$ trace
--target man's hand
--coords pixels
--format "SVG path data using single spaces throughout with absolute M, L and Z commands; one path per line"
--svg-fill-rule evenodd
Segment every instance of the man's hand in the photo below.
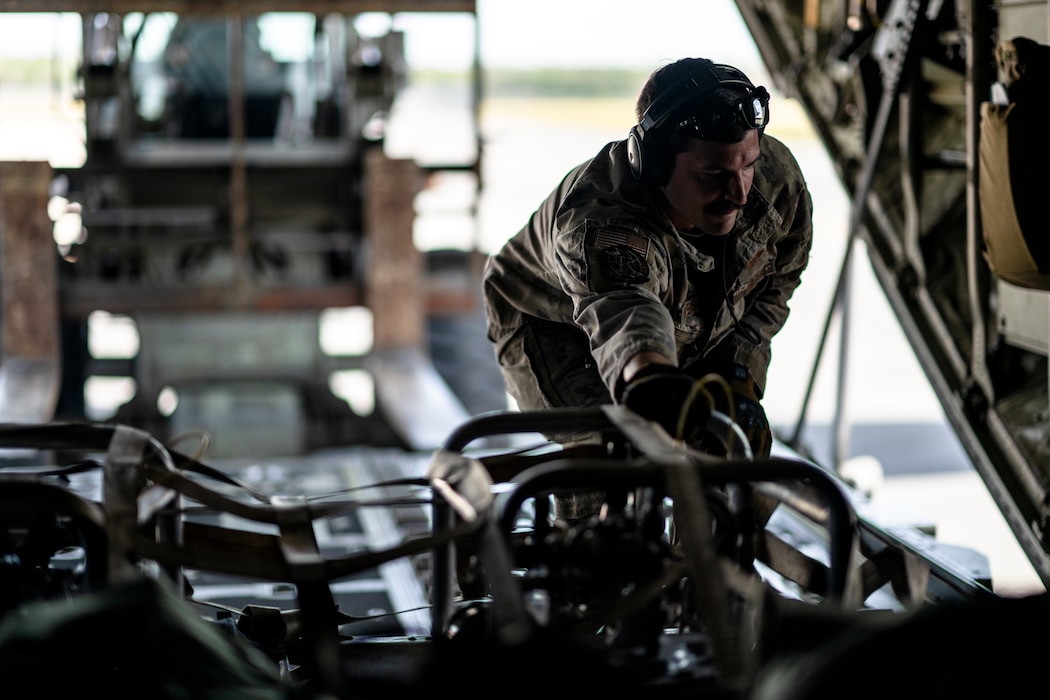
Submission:
M 735 420 L 744 432 L 751 446 L 753 459 L 765 459 L 770 455 L 772 443 L 772 435 L 764 409 L 758 401 L 739 394 L 736 395 Z
M 735 411 L 733 417 L 748 438 L 754 459 L 764 459 L 769 456 L 772 444 L 772 435 L 765 412 L 760 403 L 757 388 L 746 368 L 741 365 L 733 365 L 728 370 L 726 379 L 733 394 Z
M 699 381 L 670 365 L 652 363 L 638 371 L 626 385 L 621 401 L 628 409 L 649 420 L 659 423 L 672 438 L 689 441 L 695 438 L 710 415 L 710 398 L 704 391 Z

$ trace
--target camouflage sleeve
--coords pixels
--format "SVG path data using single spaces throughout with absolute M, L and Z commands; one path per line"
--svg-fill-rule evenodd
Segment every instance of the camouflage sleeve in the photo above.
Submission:
M 563 233 L 557 241 L 558 272 L 565 291 L 572 299 L 574 320 L 589 335 L 592 353 L 604 382 L 614 396 L 624 366 L 631 357 L 642 351 L 659 352 L 669 357 L 676 357 L 674 326 L 662 299 L 668 293 L 670 270 L 665 249 L 655 238 L 644 233 L 638 225 L 625 221 L 604 221 L 587 220 Z

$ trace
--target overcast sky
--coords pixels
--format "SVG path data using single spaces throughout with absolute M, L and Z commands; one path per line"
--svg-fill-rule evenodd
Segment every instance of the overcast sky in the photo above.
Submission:
M 754 43 L 746 31 L 734 0 L 532 0 L 526 3 L 514 3 L 503 0 L 478 0 L 483 62 L 489 66 L 537 67 L 541 66 L 630 67 L 647 68 L 685 56 L 705 56 L 728 62 L 744 62 L 735 57 L 755 55 Z
M 705 56 L 723 62 L 747 65 L 757 62 L 755 46 L 744 27 L 734 0 L 531 0 L 526 3 L 514 3 L 503 0 L 477 0 L 483 65 L 494 67 L 621 67 L 647 69 L 674 59 L 689 56 Z M 414 64 L 438 67 L 469 63 L 473 38 L 473 20 L 467 16 L 429 14 L 402 17 L 409 60 Z M 0 14 L 0 54 L 17 56 L 50 55 L 54 50 L 73 49 L 79 44 L 79 21 L 75 16 Z

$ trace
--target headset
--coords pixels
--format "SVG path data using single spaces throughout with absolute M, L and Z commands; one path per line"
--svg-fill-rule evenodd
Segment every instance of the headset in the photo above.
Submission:
M 769 92 L 763 87 L 756 87 L 743 72 L 729 65 L 707 63 L 699 74 L 695 73 L 667 89 L 651 103 L 639 122 L 630 131 L 627 144 L 629 165 L 636 179 L 657 184 L 665 184 L 672 168 L 672 155 L 668 151 L 666 140 L 661 137 L 670 118 L 680 115 L 683 108 L 691 104 L 699 106 L 719 88 L 727 88 L 742 91 L 745 95 L 731 107 L 712 109 L 685 116 L 673 129 L 687 128 L 695 131 L 699 138 L 711 138 L 729 122 L 740 121 L 751 129 L 765 129 L 769 115 Z

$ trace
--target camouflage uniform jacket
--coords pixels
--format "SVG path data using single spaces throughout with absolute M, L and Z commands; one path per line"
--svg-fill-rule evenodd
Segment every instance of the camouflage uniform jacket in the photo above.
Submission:
M 572 170 L 532 216 L 526 226 L 488 259 L 483 282 L 489 338 L 498 344 L 529 316 L 577 326 L 586 333 L 598 370 L 612 397 L 617 395 L 622 371 L 629 358 L 642 351 L 655 351 L 676 359 L 683 368 L 704 358 L 746 365 L 761 397 L 771 356 L 770 342 L 789 316 L 789 301 L 808 262 L 812 236 L 812 200 L 800 169 L 789 149 L 775 138 L 764 134 L 751 192 L 725 244 L 725 263 L 703 253 L 671 224 L 661 190 L 638 182 L 629 170 L 625 140 L 609 143 L 596 156 Z M 714 295 L 698 276 L 726 264 L 724 293 L 721 270 Z M 735 315 L 750 332 L 738 327 L 725 301 L 730 297 Z

